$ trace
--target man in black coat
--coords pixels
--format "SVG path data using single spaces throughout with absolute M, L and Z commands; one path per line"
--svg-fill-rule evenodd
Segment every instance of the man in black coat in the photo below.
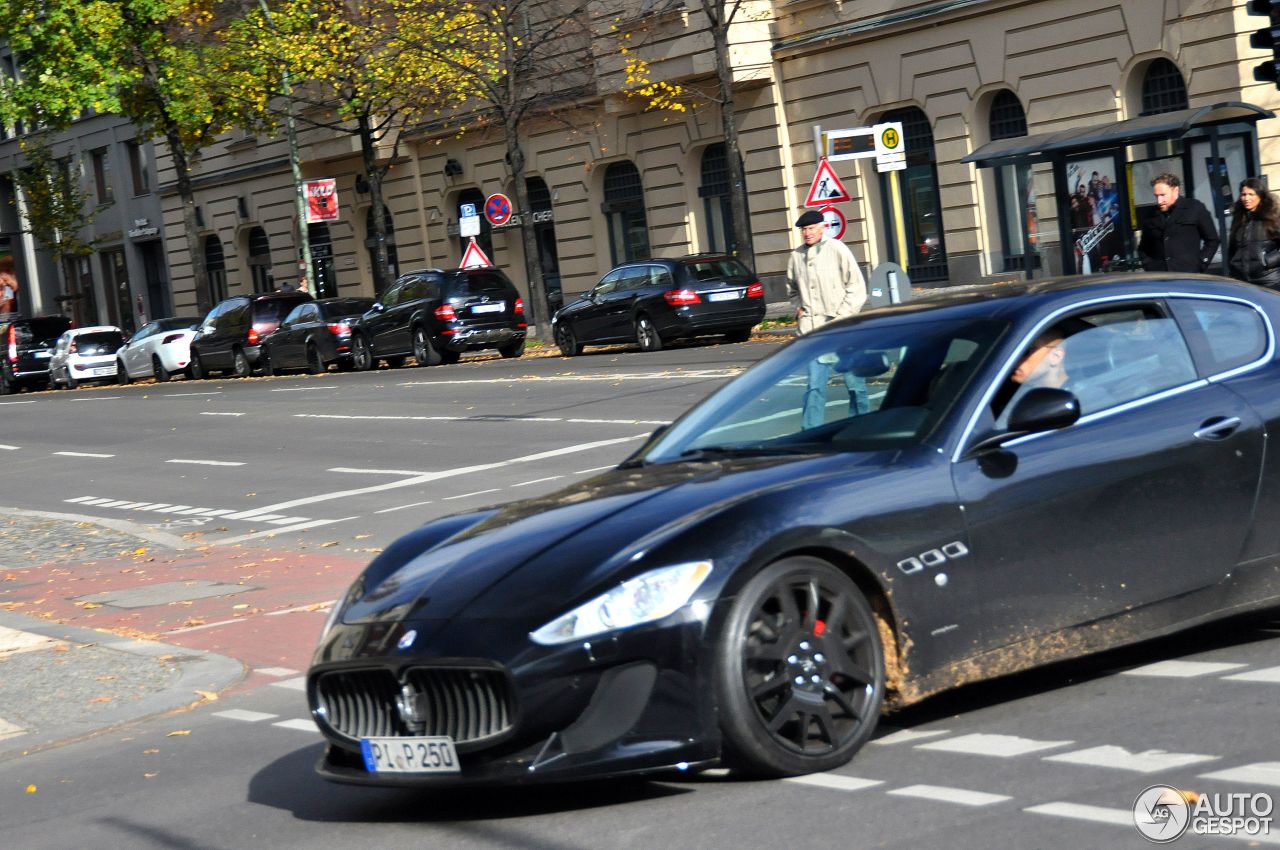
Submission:
M 1139 247 L 1143 268 L 1148 271 L 1202 272 L 1207 269 L 1219 247 L 1220 238 L 1210 213 L 1199 200 L 1180 197 L 1180 180 L 1176 175 L 1165 173 L 1155 177 L 1151 183 L 1157 207 L 1144 219 Z

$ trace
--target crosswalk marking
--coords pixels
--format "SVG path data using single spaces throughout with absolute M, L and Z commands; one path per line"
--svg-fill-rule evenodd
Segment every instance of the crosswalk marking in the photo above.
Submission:
M 284 688 L 299 691 L 305 691 L 306 683 L 306 676 L 299 676 L 294 678 L 270 683 L 271 686 Z
M 1216 760 L 1217 756 L 1186 753 L 1172 753 L 1157 749 L 1133 753 L 1121 747 L 1103 745 L 1044 757 L 1044 761 L 1057 762 L 1131 771 L 1141 773 L 1151 773 Z
M 797 784 L 821 787 L 833 790 L 848 791 L 855 791 L 884 784 L 882 780 L 872 780 L 832 773 L 821 773 L 792 777 L 788 777 L 785 781 Z
M 234 509 L 208 508 L 195 506 L 158 503 L 135 502 L 92 496 L 77 496 L 63 501 L 88 506 L 183 516 L 220 517 L 260 521 L 279 526 L 310 522 L 310 518 L 270 513 L 266 514 L 258 513 L 256 508 L 246 511 L 238 511 Z
M 1238 669 L 1248 665 L 1233 663 L 1199 662 L 1176 660 L 1167 660 L 1124 671 L 1122 675 L 1152 677 L 1185 678 L 1191 678 Z
M 1249 785 L 1261 785 L 1271 787 L 1280 787 L 1280 762 L 1261 762 L 1199 775 L 1199 778 L 1232 782 L 1238 782 Z
M 1132 828 L 1134 824 L 1132 809 L 1118 809 L 1064 802 L 1051 802 L 1024 808 L 1023 811 L 1028 813 L 1048 815 L 1115 825 L 1124 825 Z
M 1280 666 L 1272 667 L 1240 673 L 1222 677 L 1226 680 L 1269 683 L 1280 683 Z
M 277 667 L 264 667 L 262 668 L 254 668 L 254 672 L 269 676 L 275 677 L 294 676 L 300 672 L 291 668 Z
M 268 713 L 239 709 L 231 709 L 223 711 L 214 712 L 214 716 L 221 717 L 228 719 L 249 722 L 257 722 L 271 719 L 277 717 L 277 715 Z
M 914 742 L 949 734 L 949 730 L 918 731 L 903 729 L 869 742 L 873 744 L 884 745 L 891 745 Z
M 278 727 L 292 729 L 302 731 L 315 732 L 319 731 L 314 722 L 308 719 L 292 719 L 273 723 L 272 725 Z
M 937 802 L 945 802 L 975 807 L 990 805 L 1012 799 L 1008 796 L 975 791 L 967 789 L 920 784 L 894 789 L 886 792 L 890 795 L 914 797 Z
M 975 733 L 953 738 L 917 745 L 915 749 L 932 750 L 1007 758 L 1070 745 L 1075 742 L 1070 740 L 1054 741 L 1044 741 L 999 734 Z

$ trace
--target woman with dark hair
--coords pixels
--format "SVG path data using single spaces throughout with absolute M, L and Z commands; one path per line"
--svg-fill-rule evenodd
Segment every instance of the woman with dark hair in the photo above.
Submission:
M 1260 179 L 1251 177 L 1241 181 L 1239 196 L 1231 208 L 1232 222 L 1229 244 L 1229 265 L 1232 278 L 1280 290 L 1280 207 Z

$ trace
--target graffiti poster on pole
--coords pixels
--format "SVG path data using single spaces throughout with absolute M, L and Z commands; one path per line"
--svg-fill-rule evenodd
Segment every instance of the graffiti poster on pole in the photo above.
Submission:
M 331 222 L 339 220 L 339 216 L 336 189 L 336 179 L 332 178 L 321 179 L 306 181 L 304 185 L 306 201 L 307 223 Z

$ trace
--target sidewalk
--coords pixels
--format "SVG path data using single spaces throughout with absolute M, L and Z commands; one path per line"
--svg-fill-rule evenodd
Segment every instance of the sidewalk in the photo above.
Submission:
M 333 549 L 282 552 L 231 545 L 214 548 L 124 522 L 90 522 L 78 517 L 8 509 L 0 520 L 0 683 L 0 760 L 141 719 L 196 705 L 229 688 L 257 686 L 277 677 L 302 675 L 324 618 L 326 603 L 335 598 L 369 559 Z

